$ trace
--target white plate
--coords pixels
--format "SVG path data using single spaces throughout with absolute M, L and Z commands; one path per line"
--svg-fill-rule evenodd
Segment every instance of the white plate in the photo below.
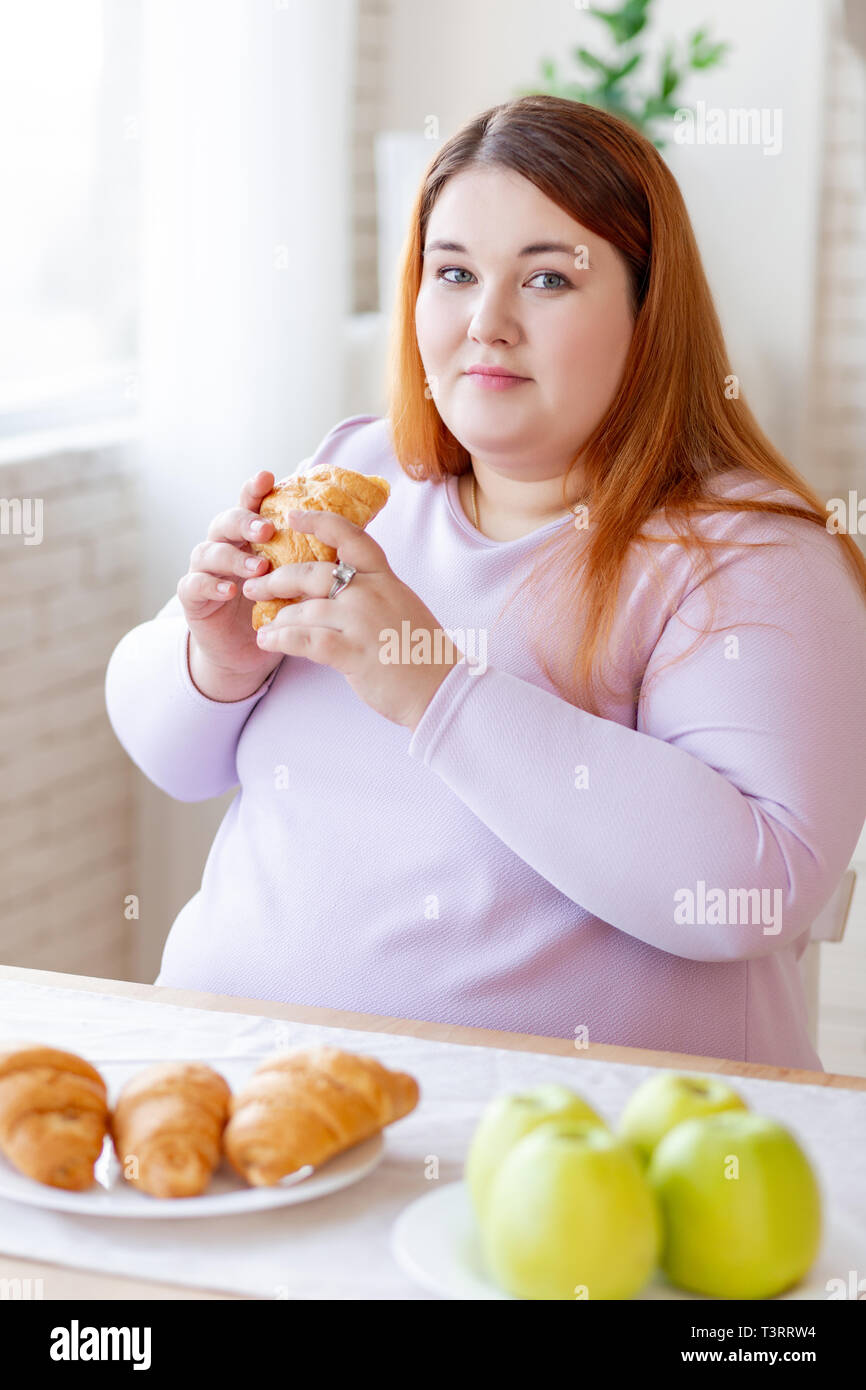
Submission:
M 350 1148 L 314 1170 L 309 1164 L 271 1187 L 253 1187 L 246 1183 L 224 1159 L 203 1195 L 189 1198 L 156 1198 L 138 1190 L 124 1180 L 110 1138 L 106 1138 L 101 1155 L 96 1164 L 94 1185 L 81 1193 L 52 1187 L 23 1176 L 0 1153 L 0 1197 L 47 1209 L 86 1215 L 125 1218 L 193 1218 L 253 1212 L 313 1200 L 359 1181 L 381 1162 L 386 1144 L 381 1131 L 367 1140 Z M 123 1084 L 153 1058 L 121 1061 L 100 1061 L 98 1066 L 106 1082 L 109 1104 L 113 1105 Z M 234 1089 L 240 1086 L 261 1058 L 196 1058 L 216 1067 Z
M 39 1183 L 18 1172 L 0 1154 L 0 1197 L 39 1207 L 83 1215 L 130 1218 L 189 1218 L 247 1213 L 316 1199 L 358 1181 L 379 1164 L 385 1150 L 382 1132 L 338 1155 L 316 1170 L 308 1165 L 271 1187 L 250 1187 L 224 1160 L 215 1173 L 205 1193 L 197 1197 L 160 1199 L 137 1190 L 123 1179 L 121 1168 L 108 1138 L 95 1168 L 96 1183 L 86 1191 L 68 1191 Z
M 485 1275 L 474 1216 L 465 1183 L 459 1181 L 434 1188 L 404 1209 L 392 1227 L 392 1252 L 405 1273 L 424 1288 L 445 1298 L 477 1300 L 510 1300 L 512 1296 L 493 1285 Z
M 404 1272 L 419 1285 L 444 1298 L 478 1300 L 512 1299 L 511 1295 L 495 1286 L 485 1273 L 474 1214 L 465 1184 L 458 1181 L 436 1187 L 407 1206 L 393 1224 L 391 1242 L 392 1253 Z M 827 1298 L 821 1270 L 827 1261 L 821 1259 L 801 1284 L 773 1301 Z M 707 1301 L 702 1295 L 690 1294 L 671 1285 L 658 1274 L 638 1295 L 638 1300 L 687 1300 Z M 848 1265 L 839 1263 L 838 1270 L 848 1269 Z

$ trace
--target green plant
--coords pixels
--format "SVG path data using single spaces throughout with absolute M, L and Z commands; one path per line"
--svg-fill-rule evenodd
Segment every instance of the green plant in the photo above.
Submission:
M 657 122 L 665 121 L 684 107 L 673 99 L 685 75 L 692 70 L 706 70 L 718 64 L 732 46 L 726 42 L 710 42 L 706 28 L 699 28 L 689 35 L 678 57 L 676 41 L 668 40 L 662 53 L 655 88 L 641 91 L 636 84 L 636 75 L 647 57 L 638 40 L 648 21 L 652 0 L 626 0 L 617 8 L 608 11 L 589 5 L 586 12 L 604 24 L 618 51 L 616 61 L 608 62 L 583 46 L 575 48 L 572 55 L 587 71 L 587 76 L 571 79 L 559 75 L 553 59 L 545 58 L 541 61 L 542 81 L 540 85 L 518 89 L 517 96 L 541 92 L 603 108 L 627 121 L 647 136 L 658 149 L 663 149 L 667 142 L 654 128 Z

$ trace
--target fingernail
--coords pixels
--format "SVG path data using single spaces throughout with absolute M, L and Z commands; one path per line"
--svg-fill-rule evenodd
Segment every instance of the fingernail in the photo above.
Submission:
M 268 523 L 265 521 L 256 521 L 251 524 L 251 529 L 258 532 L 262 531 Z
M 259 558 L 248 558 L 245 562 L 245 566 L 248 570 L 253 571 L 257 569 L 261 562 Z
M 229 593 L 231 586 L 229 582 L 220 582 L 217 586 L 217 591 L 224 593 Z

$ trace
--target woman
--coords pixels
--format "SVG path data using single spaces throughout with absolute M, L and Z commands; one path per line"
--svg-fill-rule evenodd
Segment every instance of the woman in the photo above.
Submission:
M 764 437 L 737 389 L 680 192 L 654 146 L 622 121 L 582 104 L 536 95 L 491 108 L 458 132 L 434 157 L 417 198 L 406 246 L 394 332 L 388 417 L 354 416 L 337 424 L 296 472 L 324 462 L 388 478 L 392 496 L 365 532 L 335 513 L 299 513 L 296 524 L 337 550 L 348 584 L 325 561 L 269 568 L 249 547 L 272 532 L 256 515 L 275 478 L 262 472 L 245 484 L 238 506 L 216 517 L 168 604 L 118 643 L 107 672 L 107 709 L 120 741 L 149 778 L 177 800 L 204 800 L 241 784 L 213 843 L 199 891 L 177 916 L 155 983 L 388 1015 L 819 1069 L 808 1035 L 798 964 L 812 923 L 846 868 L 866 815 L 866 564 L 849 535 L 829 533 L 821 501 Z M 303 597 L 255 635 L 249 618 L 254 599 Z

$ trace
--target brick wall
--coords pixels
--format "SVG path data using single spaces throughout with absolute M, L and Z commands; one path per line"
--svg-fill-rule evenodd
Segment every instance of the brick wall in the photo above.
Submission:
M 831 6 L 831 31 L 828 38 L 824 142 L 825 166 L 820 210 L 809 460 L 810 479 L 822 497 L 846 496 L 852 488 L 861 500 L 866 494 L 866 67 L 845 38 L 839 5 Z M 866 975 L 866 827 L 851 861 L 858 875 L 843 942 L 821 945 L 818 1052 L 827 1071 L 866 1076 L 866 1003 L 863 998 Z M 866 536 L 857 533 L 854 538 L 866 552 Z
M 810 445 L 807 456 L 809 477 L 823 498 L 846 497 L 849 489 L 855 489 L 861 499 L 866 493 L 866 68 L 844 37 L 841 17 L 835 5 L 828 43 L 824 140 L 825 160 L 818 233 L 814 354 L 810 385 Z M 866 551 L 866 536 L 858 534 L 854 537 Z
M 130 443 L 122 439 L 101 447 L 57 450 L 11 463 L 0 460 L 0 498 L 41 499 L 43 539 L 29 545 L 8 520 L 0 537 L 0 654 L 4 675 L 0 692 L 0 963 L 107 977 L 127 978 L 133 922 L 124 917 L 124 896 L 138 891 L 135 867 L 135 769 L 117 741 L 105 713 L 104 676 L 111 650 L 137 619 L 136 511 Z
M 374 135 L 381 127 L 381 120 L 387 28 L 390 16 L 391 0 L 358 0 L 358 14 L 355 87 L 353 95 L 354 115 L 352 123 L 353 279 L 353 312 L 360 313 L 377 311 L 379 306 L 376 195 L 374 156 Z

